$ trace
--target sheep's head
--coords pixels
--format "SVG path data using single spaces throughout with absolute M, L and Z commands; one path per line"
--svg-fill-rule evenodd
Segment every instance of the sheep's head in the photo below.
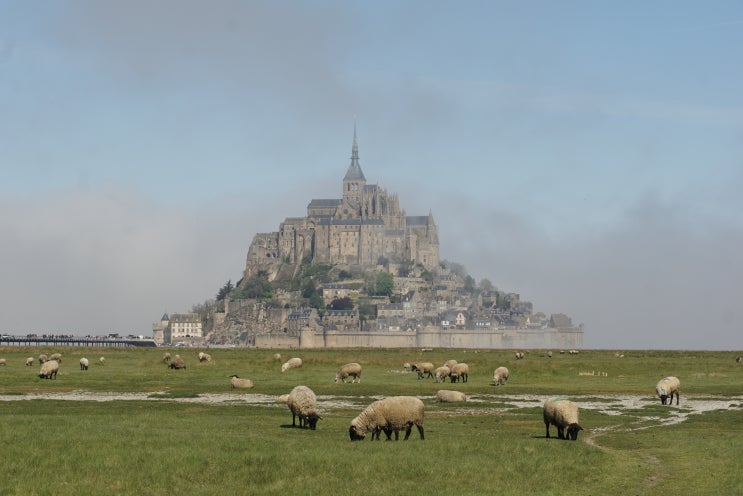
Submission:
M 567 437 L 573 441 L 577 440 L 578 434 L 580 430 L 583 430 L 581 426 L 576 423 L 573 423 L 568 426 L 567 431 Z
M 354 425 L 351 425 L 349 429 L 350 440 L 353 441 L 361 441 L 365 439 L 365 434 L 358 431 Z
M 321 419 L 321 417 L 315 413 L 314 413 L 307 415 L 305 420 L 311 431 L 312 430 L 316 430 L 316 427 L 317 421 Z

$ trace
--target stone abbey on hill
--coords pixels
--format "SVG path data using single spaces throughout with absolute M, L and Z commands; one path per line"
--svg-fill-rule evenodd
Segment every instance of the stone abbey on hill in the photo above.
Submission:
M 421 265 L 428 270 L 437 268 L 439 263 L 439 249 L 438 230 L 432 214 L 420 216 L 409 216 L 400 207 L 397 195 L 391 194 L 376 184 L 368 184 L 359 163 L 357 136 L 354 130 L 351 162 L 342 183 L 342 199 L 314 199 L 308 204 L 306 217 L 287 217 L 276 232 L 256 234 L 249 249 L 246 266 L 246 277 L 251 276 L 250 272 L 280 263 L 299 264 L 308 257 L 314 263 L 368 267 L 373 267 L 383 260 L 395 263 L 410 262 Z

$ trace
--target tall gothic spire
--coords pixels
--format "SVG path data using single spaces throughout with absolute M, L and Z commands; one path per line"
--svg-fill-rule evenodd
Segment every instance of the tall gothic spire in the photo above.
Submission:
M 344 176 L 344 181 L 353 180 L 351 181 L 356 181 L 360 180 L 365 182 L 365 177 L 361 169 L 359 164 L 358 149 L 357 134 L 356 129 L 356 124 L 354 121 L 354 133 L 352 149 L 352 153 L 351 162 L 345 177 Z

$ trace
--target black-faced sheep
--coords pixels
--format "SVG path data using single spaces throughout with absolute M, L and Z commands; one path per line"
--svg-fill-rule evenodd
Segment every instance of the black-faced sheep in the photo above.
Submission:
M 39 378 L 50 379 L 56 379 L 57 374 L 59 369 L 59 363 L 55 360 L 47 360 L 42 364 L 39 375 Z
M 546 400 L 544 404 L 543 417 L 546 428 L 546 437 L 550 438 L 549 428 L 551 424 L 557 426 L 558 439 L 568 439 L 568 437 L 573 441 L 577 440 L 578 432 L 583 429 L 579 424 L 579 411 L 576 404 L 566 399 L 557 397 Z
M 656 384 L 656 394 L 660 399 L 662 404 L 665 405 L 667 400 L 669 405 L 672 405 L 674 393 L 676 395 L 677 405 L 679 404 L 680 380 L 676 377 L 670 376 L 662 379 Z
M 434 367 L 433 363 L 429 362 L 420 362 L 412 364 L 411 369 L 413 371 L 417 371 L 418 375 L 418 379 L 422 379 L 425 376 L 429 378 L 433 378 Z
M 417 427 L 422 441 L 424 437 L 424 430 L 423 426 L 424 416 L 424 404 L 420 399 L 408 396 L 397 396 L 376 401 L 371 404 L 352 420 L 349 430 L 350 440 L 355 441 L 363 440 L 368 433 L 372 433 L 372 441 L 376 437 L 379 441 L 380 433 L 384 431 L 389 441 L 392 433 L 394 431 L 397 439 L 399 431 L 404 429 L 406 433 L 404 440 L 409 438 L 413 424 Z
M 450 380 L 452 383 L 457 382 L 460 377 L 463 383 L 468 382 L 469 368 L 468 364 L 460 362 L 454 365 L 450 373 Z
M 28 366 L 33 366 L 34 362 L 34 358 L 32 357 L 28 357 L 27 359 L 26 357 L 25 365 Z
M 84 357 L 79 360 L 80 368 L 81 371 L 87 371 L 89 367 L 89 360 L 86 358 Z
M 509 377 L 509 372 L 508 368 L 502 366 L 495 369 L 493 377 L 493 382 L 495 386 L 505 384 Z
M 253 382 L 249 379 L 239 378 L 237 374 L 230 376 L 230 389 L 240 388 L 244 389 L 249 388 L 253 388 L 254 386 Z
M 334 382 L 336 383 L 340 381 L 345 382 L 347 378 L 352 377 L 352 383 L 356 382 L 356 379 L 360 383 L 362 368 L 360 364 L 353 362 L 344 365 L 339 369 L 335 376 Z
M 298 416 L 299 420 L 299 428 L 307 427 L 311 430 L 315 430 L 317 422 L 321 418 L 317 412 L 316 394 L 309 388 L 305 386 L 296 386 L 289 394 L 287 401 L 288 406 L 292 414 L 292 427 L 296 426 L 295 421 Z
M 303 364 L 302 359 L 297 357 L 295 357 L 290 359 L 283 364 L 281 368 L 282 373 L 286 371 L 287 370 L 297 368 L 301 368 Z

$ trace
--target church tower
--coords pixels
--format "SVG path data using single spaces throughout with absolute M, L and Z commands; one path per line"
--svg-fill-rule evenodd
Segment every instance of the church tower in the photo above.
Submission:
M 351 162 L 343 181 L 343 199 L 345 203 L 360 212 L 361 202 L 366 180 L 359 164 L 357 136 L 356 131 L 356 127 L 354 124 L 354 136 L 353 141 Z

